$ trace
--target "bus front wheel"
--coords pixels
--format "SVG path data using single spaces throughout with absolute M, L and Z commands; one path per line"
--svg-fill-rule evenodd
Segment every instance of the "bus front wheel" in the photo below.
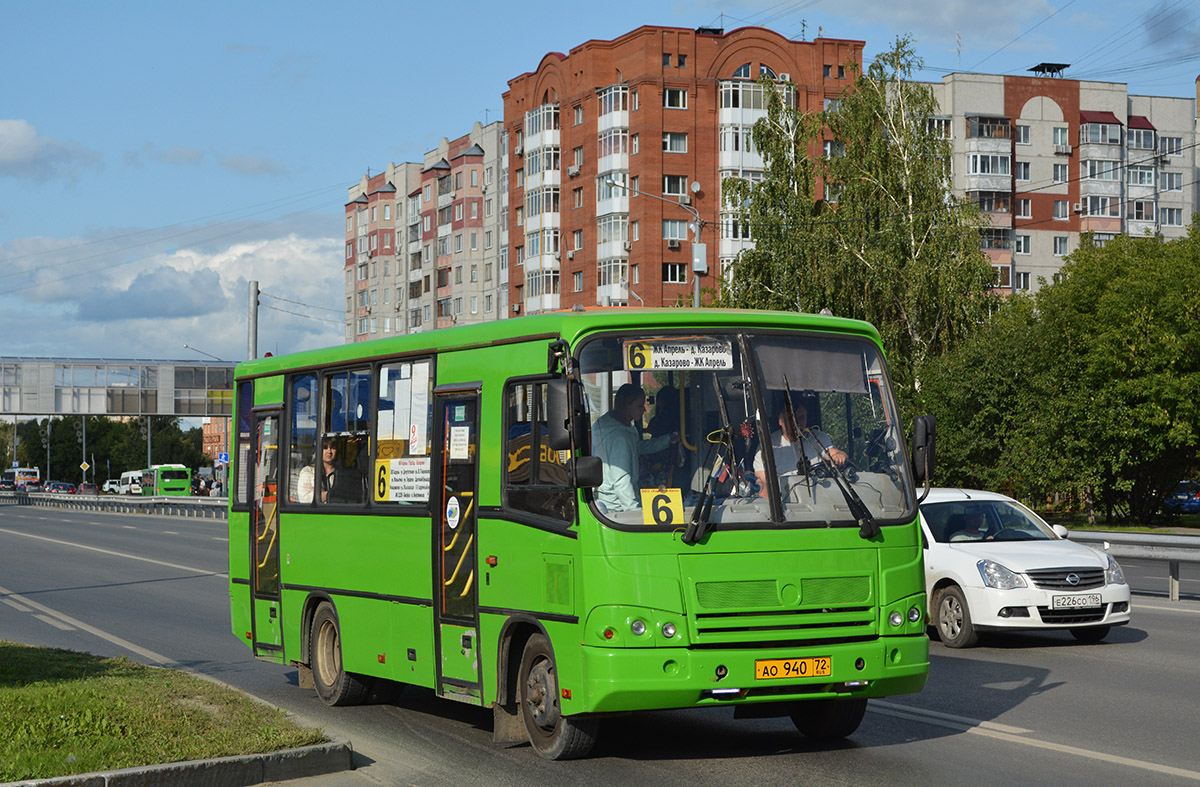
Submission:
M 791 719 L 798 730 L 807 737 L 819 740 L 832 740 L 847 737 L 855 732 L 863 719 L 867 705 L 867 699 L 821 699 L 798 703 L 791 715 Z
M 313 619 L 310 638 L 310 663 L 316 692 L 323 703 L 332 706 L 340 706 L 362 704 L 367 694 L 367 686 L 363 679 L 344 670 L 340 637 L 340 628 L 333 606 L 325 601 L 318 607 Z
M 559 699 L 559 689 L 555 662 L 548 638 L 539 633 L 532 636 L 526 644 L 520 665 L 519 684 L 521 712 L 532 746 L 541 756 L 551 760 L 573 759 L 586 756 L 594 744 L 599 722 L 594 719 L 576 719 L 562 715 Z

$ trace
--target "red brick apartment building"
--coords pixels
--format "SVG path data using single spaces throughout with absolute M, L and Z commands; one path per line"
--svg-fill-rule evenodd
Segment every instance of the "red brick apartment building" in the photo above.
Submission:
M 512 78 L 504 96 L 503 146 L 507 154 L 509 298 L 513 315 L 595 304 L 660 306 L 690 301 L 694 291 L 692 247 L 697 235 L 689 223 L 700 218 L 700 240 L 707 248 L 700 285 L 712 290 L 739 250 L 752 243 L 721 208 L 720 183 L 726 177 L 760 178 L 765 168 L 749 137 L 754 122 L 766 114 L 759 75 L 795 85 L 797 107 L 806 111 L 821 110 L 850 84 L 849 62 L 861 64 L 863 41 L 818 38 L 812 42 L 791 40 L 764 28 L 744 28 L 732 31 L 643 26 L 613 40 L 589 40 L 564 53 L 545 54 L 535 71 Z

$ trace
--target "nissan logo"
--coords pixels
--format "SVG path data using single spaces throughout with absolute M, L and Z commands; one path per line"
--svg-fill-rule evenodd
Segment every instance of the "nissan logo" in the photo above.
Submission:
M 1080 581 L 1080 577 L 1074 573 L 1070 573 L 1066 575 L 1065 579 L 1068 584 L 1074 586 L 1078 585 Z

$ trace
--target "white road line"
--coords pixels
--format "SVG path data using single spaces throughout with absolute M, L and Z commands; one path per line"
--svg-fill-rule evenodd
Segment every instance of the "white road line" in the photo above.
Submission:
M 1200 772 L 1160 764 L 1028 737 L 1024 737 L 1014 731 L 1029 733 L 1033 731 L 927 710 L 879 700 L 872 700 L 867 709 L 889 716 L 932 724 L 967 733 L 1052 751 L 1178 777 L 1200 782 Z
M 179 531 L 175 531 L 163 530 L 165 531 L 160 531 L 164 534 L 179 535 Z
M 35 614 L 34 617 L 52 626 L 65 631 L 75 630 L 73 626 L 67 624 L 45 614 Z
M 1200 614 L 1200 609 L 1185 608 L 1177 607 L 1170 607 L 1149 605 L 1141 603 L 1138 603 L 1133 606 L 1133 611 L 1146 609 L 1149 610 L 1169 612 L 1179 612 L 1193 614 Z
M 206 575 L 227 577 L 228 573 L 207 570 L 153 559 L 81 544 L 0 528 L 0 533 L 26 537 L 47 542 L 101 553 L 109 555 L 163 566 Z
M 21 602 L 63 623 L 82 630 L 163 666 L 180 667 L 178 663 L 167 657 L 136 645 L 114 635 L 104 631 L 17 594 L 0 586 L 0 594 L 17 599 Z
M 0 599 L 4 603 L 8 605 L 21 612 L 27 613 L 31 611 L 28 607 L 25 607 L 18 603 L 14 601 L 7 599 Z
M 212 537 L 212 540 L 216 540 L 221 541 L 228 542 L 228 538 L 227 537 L 223 537 L 217 536 L 219 537 Z
M 138 529 L 134 526 L 130 526 L 126 525 L 121 527 L 123 527 L 123 529 Z

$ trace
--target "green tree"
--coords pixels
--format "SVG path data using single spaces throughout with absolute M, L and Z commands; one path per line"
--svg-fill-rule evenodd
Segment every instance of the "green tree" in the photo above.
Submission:
M 766 80 L 767 116 L 754 125 L 753 140 L 766 165 L 766 179 L 756 183 L 730 178 L 723 185 L 727 205 L 734 206 L 754 237 L 755 249 L 744 251 L 735 263 L 721 299 L 723 305 L 817 312 L 827 308 L 837 315 L 869 320 L 880 330 L 902 397 L 909 401 L 916 384 L 915 370 L 928 358 L 940 355 L 987 317 L 993 273 L 980 245 L 978 208 L 951 198 L 951 147 L 931 120 L 940 113 L 930 87 L 910 81 L 921 65 L 908 38 L 898 38 L 892 50 L 881 54 L 863 74 L 851 63 L 852 83 L 835 108 L 823 113 L 804 113 L 787 105 L 784 93 Z

